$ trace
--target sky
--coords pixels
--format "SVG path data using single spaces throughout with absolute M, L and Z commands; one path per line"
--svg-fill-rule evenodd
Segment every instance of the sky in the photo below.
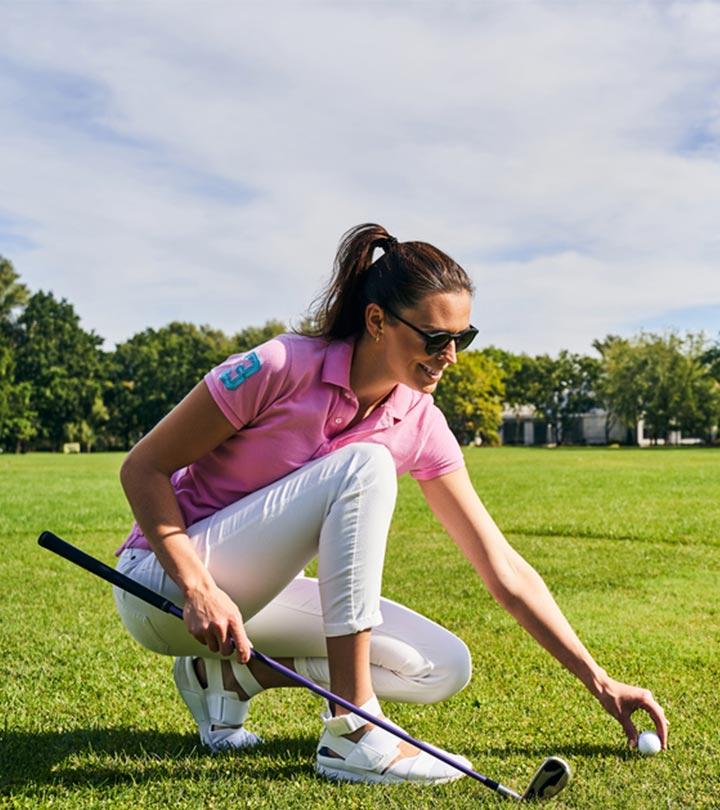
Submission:
M 338 241 L 346 229 L 363 222 L 379 222 L 402 242 L 417 239 L 437 245 L 467 269 L 476 286 L 472 320 L 480 331 L 475 348 L 491 344 L 520 353 L 592 352 L 593 339 L 648 330 L 705 331 L 713 340 L 720 335 L 720 2 L 510 0 L 260 1 L 188 0 L 1 0 L 0 5 L 0 250 L 31 290 L 49 290 L 73 303 L 84 327 L 104 337 L 108 349 L 141 330 L 181 319 L 233 332 L 274 318 L 296 324 L 329 278 Z

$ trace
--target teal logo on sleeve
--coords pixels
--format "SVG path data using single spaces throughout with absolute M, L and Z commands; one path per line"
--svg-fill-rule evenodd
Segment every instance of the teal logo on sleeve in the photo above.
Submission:
M 233 391 L 237 389 L 247 379 L 260 370 L 261 366 L 261 361 L 255 352 L 252 352 L 242 358 L 239 363 L 229 370 L 220 375 L 219 379 L 228 390 Z

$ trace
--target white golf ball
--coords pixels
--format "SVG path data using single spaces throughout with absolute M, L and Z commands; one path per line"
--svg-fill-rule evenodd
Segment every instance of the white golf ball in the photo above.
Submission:
M 637 751 L 644 755 L 656 755 L 661 749 L 661 743 L 657 734 L 651 731 L 641 732 L 638 738 Z

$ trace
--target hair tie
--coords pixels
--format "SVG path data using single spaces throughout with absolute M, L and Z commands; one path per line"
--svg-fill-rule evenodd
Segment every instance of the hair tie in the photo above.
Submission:
M 384 246 L 383 248 L 386 253 L 390 251 L 394 247 L 398 244 L 398 240 L 393 236 L 388 235 L 385 240 Z

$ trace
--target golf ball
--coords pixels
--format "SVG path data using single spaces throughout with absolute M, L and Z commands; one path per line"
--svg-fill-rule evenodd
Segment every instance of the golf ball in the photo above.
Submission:
M 661 743 L 659 738 L 656 733 L 649 731 L 641 733 L 638 738 L 637 750 L 644 755 L 653 755 L 658 753 L 661 749 Z

